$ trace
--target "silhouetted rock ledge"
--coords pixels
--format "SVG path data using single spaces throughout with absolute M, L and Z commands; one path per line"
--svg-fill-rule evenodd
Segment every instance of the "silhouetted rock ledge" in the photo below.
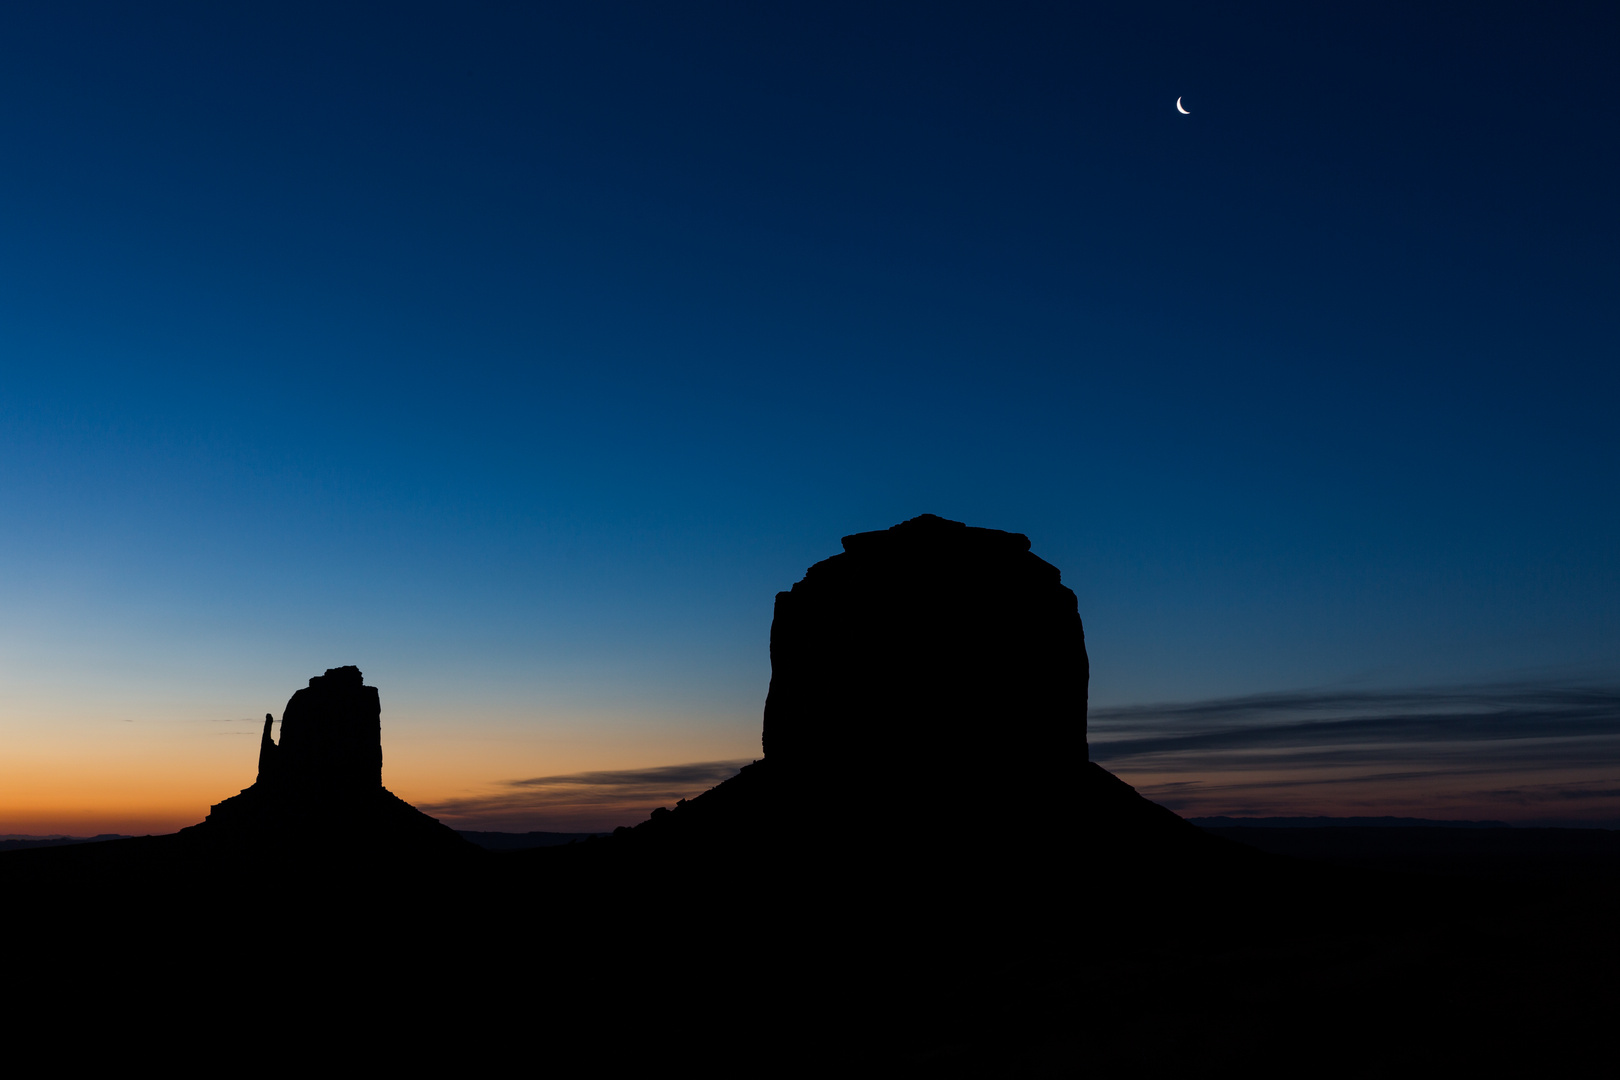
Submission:
M 330 669 L 293 694 L 283 713 L 280 744 L 273 739 L 273 717 L 267 713 L 261 740 L 258 777 L 252 786 L 212 807 L 206 820 L 181 834 L 212 846 L 275 843 L 311 847 L 344 847 L 404 853 L 432 850 L 471 852 L 475 848 L 449 828 L 388 791 L 381 783 L 381 709 L 378 689 L 366 685 L 357 666 Z

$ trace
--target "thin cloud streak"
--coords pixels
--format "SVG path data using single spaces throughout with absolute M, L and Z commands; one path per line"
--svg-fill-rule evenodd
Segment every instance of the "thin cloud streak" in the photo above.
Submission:
M 1390 691 L 1296 692 L 1093 710 L 1087 724 L 1093 758 L 1165 805 L 1189 815 L 1358 815 L 1370 812 L 1437 817 L 1487 817 L 1541 824 L 1620 824 L 1620 687 L 1503 683 Z
M 627 770 L 596 771 L 508 781 L 507 786 L 525 788 L 568 786 L 627 788 L 635 789 L 660 788 L 669 786 L 688 787 L 698 782 L 710 786 L 732 776 L 749 760 L 700 763 Z

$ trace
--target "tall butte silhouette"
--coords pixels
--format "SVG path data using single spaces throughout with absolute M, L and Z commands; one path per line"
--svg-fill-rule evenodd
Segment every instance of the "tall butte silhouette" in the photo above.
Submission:
M 1062 805 L 1053 801 L 1086 753 L 1085 730 L 1089 667 L 1075 593 L 1062 585 L 1059 570 L 1030 553 L 1028 537 L 924 516 L 886 530 L 845 537 L 844 552 L 815 565 L 790 591 L 777 594 L 771 637 L 772 681 L 765 706 L 762 744 L 768 759 L 803 783 L 818 784 L 829 794 L 891 804 L 894 810 L 964 794 L 987 809 L 986 817 L 1028 826 Z
M 253 786 L 213 806 L 206 820 L 181 832 L 216 845 L 275 843 L 315 847 L 340 846 L 406 853 L 435 849 L 453 851 L 470 847 L 454 831 L 399 798 L 382 786 L 381 707 L 378 688 L 364 685 L 362 673 L 353 665 L 328 670 L 292 695 L 283 712 L 280 744 L 273 739 L 273 716 L 267 713 L 260 745 L 258 774 Z
M 1028 537 L 925 514 L 884 530 L 843 537 L 844 551 L 812 566 L 801 581 L 777 596 L 771 634 L 772 677 L 764 711 L 763 758 L 723 784 L 627 832 L 678 844 L 726 839 L 787 842 L 797 850 L 832 850 L 907 874 L 946 849 L 995 848 L 1015 863 L 1036 851 L 1157 867 L 1182 856 L 1219 857 L 1227 848 L 1090 762 L 1086 739 L 1089 663 L 1076 595 L 1061 583 L 1060 570 L 1031 553 Z

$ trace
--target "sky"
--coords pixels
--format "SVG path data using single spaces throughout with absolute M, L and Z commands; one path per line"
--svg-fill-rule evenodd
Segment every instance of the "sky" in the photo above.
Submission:
M 1078 596 L 1092 663 L 1092 755 L 1151 796 L 1187 814 L 1345 813 L 1620 824 L 1620 606 L 1615 363 L 1620 337 L 1620 152 L 1610 95 L 1620 18 L 1604 4 L 486 3 L 17 3 L 0 16 L 0 834 L 163 832 L 192 823 L 254 778 L 257 723 L 325 668 L 355 663 L 382 695 L 386 785 L 461 828 L 594 829 L 629 823 L 758 757 L 772 602 L 843 537 L 927 513 L 1024 534 Z

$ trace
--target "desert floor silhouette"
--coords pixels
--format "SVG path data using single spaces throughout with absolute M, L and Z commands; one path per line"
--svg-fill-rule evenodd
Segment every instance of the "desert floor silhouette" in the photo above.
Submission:
M 761 1076 L 840 1071 L 938 1075 L 1182 1075 L 1192 1069 L 1349 1076 L 1581 1066 L 1606 1049 L 1619 947 L 1612 915 L 1620 895 L 1620 836 L 1606 831 L 1436 827 L 1433 823 L 1185 822 L 1088 760 L 1085 723 L 1089 665 L 1075 596 L 1022 536 L 926 516 L 855 537 L 777 598 L 762 758 L 711 790 L 607 836 L 456 834 L 382 786 L 382 700 L 354 666 L 318 674 L 286 704 L 278 743 L 266 717 L 256 782 L 177 834 L 28 848 L 0 854 L 0 879 L 11 913 L 11 985 L 29 988 L 28 1023 L 54 1035 L 78 1027 L 88 1052 L 248 1064 L 325 1055 L 345 1061 L 454 1067 L 581 1064 L 606 1073 L 741 1067 Z

